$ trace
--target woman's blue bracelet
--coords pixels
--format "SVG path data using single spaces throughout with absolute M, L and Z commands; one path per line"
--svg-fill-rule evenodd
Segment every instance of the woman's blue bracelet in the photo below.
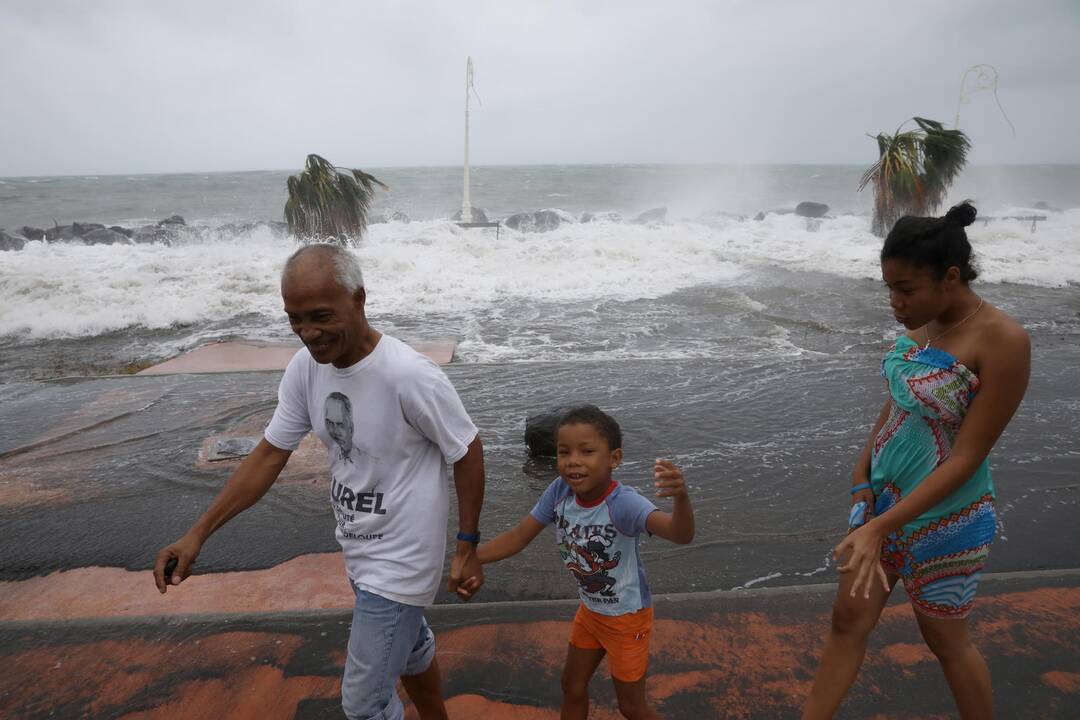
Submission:
M 864 482 L 855 486 L 850 489 L 850 495 L 854 495 L 859 492 L 863 490 L 872 489 L 872 485 L 868 482 Z

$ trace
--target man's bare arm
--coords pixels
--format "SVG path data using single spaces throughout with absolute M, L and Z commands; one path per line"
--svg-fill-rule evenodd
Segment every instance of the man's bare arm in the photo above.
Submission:
M 483 456 L 483 446 L 478 435 L 469 445 L 466 455 L 454 464 L 454 479 L 457 495 L 459 515 L 459 532 L 475 535 L 479 528 L 479 519 L 484 497 L 485 475 Z M 456 551 L 451 563 L 451 571 L 447 589 L 464 600 L 470 599 L 483 583 L 483 570 L 475 554 L 475 545 L 466 541 L 458 541 Z M 470 585 L 466 589 L 462 585 L 467 578 Z
M 207 538 L 229 520 L 258 501 L 274 483 L 291 455 L 291 451 L 279 449 L 262 439 L 251 453 L 244 459 L 205 512 L 183 537 L 159 551 L 155 561 L 154 574 L 155 583 L 160 593 L 165 593 L 169 583 L 178 584 L 191 574 L 191 567 Z M 165 570 L 172 559 L 176 561 L 175 569 L 167 581 Z

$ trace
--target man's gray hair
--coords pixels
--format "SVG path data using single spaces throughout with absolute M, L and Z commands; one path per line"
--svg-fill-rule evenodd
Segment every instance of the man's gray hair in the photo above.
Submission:
M 319 258 L 327 260 L 332 264 L 335 279 L 341 287 L 351 294 L 364 287 L 364 282 L 361 268 L 357 257 L 347 249 L 338 245 L 326 243 L 317 243 L 302 247 L 296 251 L 287 259 L 282 272 L 282 281 L 286 277 L 296 263 L 301 257 L 311 253 L 316 253 Z

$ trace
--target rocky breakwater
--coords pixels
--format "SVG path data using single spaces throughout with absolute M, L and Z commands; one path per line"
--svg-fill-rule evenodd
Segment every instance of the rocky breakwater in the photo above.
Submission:
M 231 235 L 241 235 L 257 229 L 265 229 L 277 236 L 283 236 L 288 232 L 284 222 L 266 221 L 241 224 L 230 224 L 214 227 L 199 225 L 188 225 L 182 216 L 173 215 L 155 223 L 138 227 L 106 226 L 100 223 L 74 222 L 68 225 L 56 225 L 52 228 L 44 229 L 24 226 L 13 231 L 0 229 L 0 251 L 20 251 L 30 242 L 61 243 L 75 243 L 87 245 L 137 244 L 156 243 L 168 245 L 187 242 L 199 242 L 214 236 Z
M 577 219 L 568 213 L 558 209 L 543 209 L 532 212 L 517 213 L 506 218 L 502 223 L 507 227 L 520 232 L 548 232 L 556 229 L 566 223 L 576 223 Z
M 623 218 L 618 212 L 583 213 L 579 218 L 561 209 L 542 209 L 537 211 L 516 213 L 504 219 L 502 223 L 505 227 L 524 233 L 543 233 L 552 231 L 566 224 L 601 222 L 619 223 L 624 222 Z M 646 225 L 666 223 L 667 208 L 654 208 L 642 213 L 629 222 Z

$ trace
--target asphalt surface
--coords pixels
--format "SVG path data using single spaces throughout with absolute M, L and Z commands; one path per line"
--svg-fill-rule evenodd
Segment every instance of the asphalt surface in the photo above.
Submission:
M 0 718 L 335 718 L 350 614 L 341 609 L 297 612 L 204 614 L 0 622 Z M 657 596 L 648 693 L 658 710 L 667 718 L 795 718 L 810 686 L 836 586 L 820 585 Z M 557 719 L 560 675 L 574 604 L 573 600 L 437 605 L 427 615 L 438 636 L 438 653 L 451 718 Z M 1080 570 L 985 575 L 972 619 L 975 640 L 988 661 L 993 678 L 998 718 L 1076 718 L 1080 695 Z M 922 643 L 907 598 L 898 590 L 882 616 L 861 674 L 837 717 L 939 718 L 956 716 L 952 701 L 938 664 Z M 619 718 L 605 664 L 591 684 L 595 719 Z

